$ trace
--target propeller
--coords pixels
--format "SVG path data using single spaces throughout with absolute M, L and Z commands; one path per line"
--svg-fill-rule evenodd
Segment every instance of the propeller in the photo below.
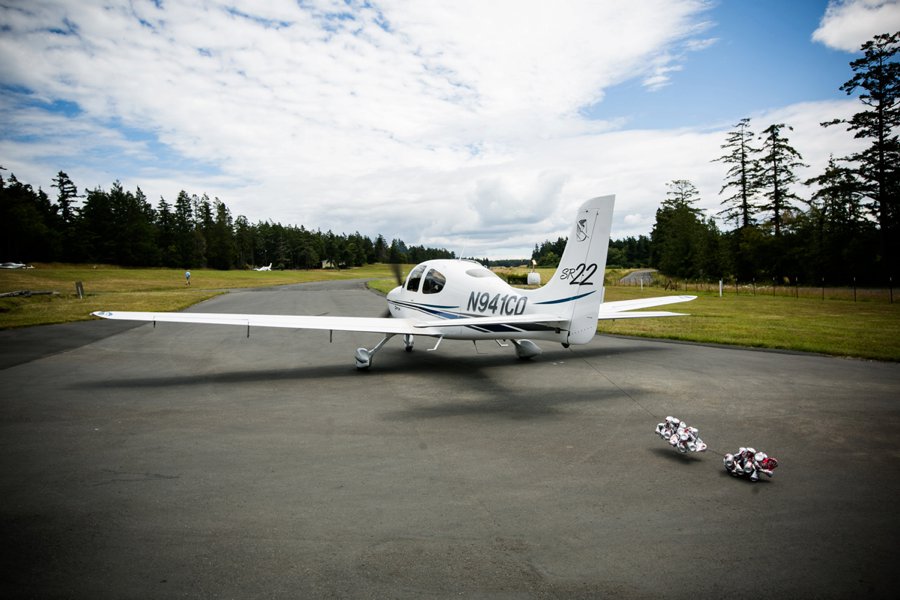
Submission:
M 402 266 L 398 263 L 391 263 L 390 266 L 393 273 L 398 286 L 403 285 Z
M 391 263 L 390 265 L 391 271 L 393 274 L 396 282 L 398 286 L 402 286 L 404 282 L 401 265 L 398 263 Z M 382 318 L 387 318 L 392 316 L 390 308 L 386 308 L 384 313 L 382 314 Z

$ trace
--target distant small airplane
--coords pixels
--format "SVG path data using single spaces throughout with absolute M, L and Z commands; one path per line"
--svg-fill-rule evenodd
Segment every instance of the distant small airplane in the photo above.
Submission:
M 5 269 L 25 269 L 34 268 L 22 263 L 8 262 L 0 263 L 0 268 Z
M 466 260 L 430 260 L 415 266 L 404 280 L 396 273 L 399 285 L 387 294 L 388 311 L 386 317 L 321 316 L 99 311 L 91 314 L 102 318 L 159 322 L 219 324 L 272 327 L 383 333 L 383 339 L 370 349 L 358 348 L 355 354 L 356 368 L 369 368 L 374 355 L 394 336 L 402 335 L 406 351 L 412 351 L 416 334 L 437 339 L 430 351 L 437 350 L 443 339 L 474 340 L 493 340 L 502 346 L 504 341 L 512 342 L 518 357 L 524 360 L 541 354 L 541 348 L 531 340 L 558 341 L 563 347 L 588 343 L 596 334 L 598 320 L 677 316 L 681 314 L 663 311 L 630 312 L 639 309 L 694 300 L 696 296 L 670 296 L 603 303 L 605 269 L 615 196 L 604 196 L 585 201 L 579 208 L 557 270 L 546 285 L 532 290 L 514 288 L 479 263 Z
M 268 263 L 270 264 L 266 266 L 262 266 L 258 268 L 252 269 L 255 271 L 271 271 L 272 269 L 272 263 Z

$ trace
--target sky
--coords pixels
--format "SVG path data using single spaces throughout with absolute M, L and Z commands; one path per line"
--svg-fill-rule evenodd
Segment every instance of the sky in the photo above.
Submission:
M 838 88 L 853 75 L 848 63 L 860 56 L 859 47 L 876 34 L 900 31 L 900 0 L 572 0 L 552 2 L 524 0 L 384 1 L 328 0 L 130 0 L 82 1 L 6 0 L 0 7 L 0 164 L 19 179 L 55 195 L 50 183 L 58 171 L 65 171 L 80 189 L 108 188 L 117 180 L 130 190 L 140 187 L 154 206 L 162 196 L 172 204 L 180 191 L 222 199 L 235 217 L 402 240 L 492 259 L 527 257 L 536 243 L 566 234 L 573 212 L 584 199 L 615 193 L 614 239 L 649 233 L 670 180 L 689 179 L 700 192 L 699 206 L 711 215 L 721 210 L 720 190 L 727 167 L 715 160 L 728 132 L 745 116 L 757 134 L 773 123 L 785 123 L 789 140 L 809 166 L 797 173 L 803 179 L 821 174 L 830 155 L 844 156 L 862 147 L 843 127 L 821 128 L 820 122 L 851 116 L 863 106 Z

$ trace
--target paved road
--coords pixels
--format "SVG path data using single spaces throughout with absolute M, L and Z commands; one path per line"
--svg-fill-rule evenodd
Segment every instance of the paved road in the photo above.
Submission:
M 432 354 L 425 339 L 411 355 L 395 340 L 377 355 L 371 373 L 357 373 L 352 365 L 355 346 L 377 342 L 377 336 L 314 332 L 234 328 L 161 324 L 136 327 L 41 357 L 39 350 L 0 371 L 0 509 L 2 569 L 0 595 L 5 598 L 298 597 L 440 598 L 717 597 L 886 597 L 900 582 L 895 564 L 900 490 L 900 365 L 608 337 L 569 351 L 546 344 L 542 358 L 518 363 L 511 348 L 446 341 Z M 377 315 L 384 309 L 381 299 L 353 281 L 231 293 L 198 306 L 197 311 Z M 754 484 L 731 478 L 722 471 L 720 454 L 751 444 L 781 459 L 775 478 Z M 711 451 L 699 456 L 679 456 L 653 434 L 655 423 L 672 413 L 698 426 Z

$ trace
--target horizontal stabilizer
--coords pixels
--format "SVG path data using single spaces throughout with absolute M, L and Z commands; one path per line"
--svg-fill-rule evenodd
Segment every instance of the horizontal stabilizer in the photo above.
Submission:
M 599 313 L 602 319 L 605 312 L 617 312 L 634 310 L 664 305 L 691 301 L 697 298 L 697 296 L 687 295 L 681 295 L 679 296 L 670 296 L 618 301 L 605 302 L 600 307 Z
M 600 313 L 599 320 L 629 319 L 634 318 L 650 318 L 663 317 L 690 316 L 684 313 L 679 313 L 664 311 L 647 311 L 645 312 L 620 312 Z

